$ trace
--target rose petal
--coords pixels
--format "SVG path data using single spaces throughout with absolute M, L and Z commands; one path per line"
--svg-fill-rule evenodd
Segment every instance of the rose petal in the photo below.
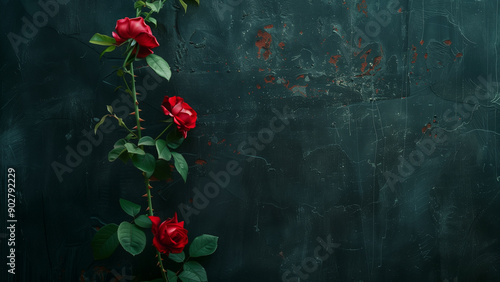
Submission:
M 148 48 L 154 48 L 159 46 L 159 43 L 158 43 L 156 38 L 152 34 L 143 32 L 135 36 L 134 37 L 134 38 L 139 45 Z

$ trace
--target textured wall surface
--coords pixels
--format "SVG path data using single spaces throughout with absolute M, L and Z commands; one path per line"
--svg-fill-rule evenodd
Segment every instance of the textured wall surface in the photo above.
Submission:
M 178 180 L 154 183 L 154 211 L 163 218 L 177 212 L 192 236 L 209 233 L 220 237 L 218 252 L 202 261 L 212 281 L 500 281 L 500 127 L 500 95 L 498 89 L 499 6 L 497 1 L 277 0 L 201 0 L 201 7 L 191 6 L 185 15 L 177 1 L 170 1 L 157 17 L 159 25 L 153 31 L 161 45 L 154 51 L 169 62 L 174 73 L 170 82 L 142 79 L 150 74 L 146 67 L 138 69 L 138 85 L 143 86 L 143 108 L 148 122 L 164 119 L 159 106 L 165 94 L 182 96 L 200 114 L 197 125 L 181 148 L 191 168 L 187 183 Z M 101 48 L 87 42 L 95 32 L 111 35 L 117 19 L 134 15 L 133 1 L 58 0 L 56 9 L 43 10 L 45 1 L 1 0 L 0 51 L 2 200 L 9 166 L 16 169 L 16 276 L 8 275 L 2 262 L 2 281 L 140 281 L 155 278 L 158 274 L 151 247 L 135 258 L 121 251 L 104 261 L 93 261 L 90 242 L 98 227 L 125 219 L 117 204 L 120 197 L 135 201 L 144 193 L 141 177 L 131 165 L 107 162 L 107 153 L 123 132 L 117 128 L 94 138 L 90 133 L 110 103 L 126 115 L 131 109 L 126 93 L 114 89 L 122 83 L 113 73 L 121 58 L 117 51 L 99 59 Z M 7 251 L 8 231 L 4 227 L 0 233 L 3 260 Z M 220 187 L 209 197 L 202 197 L 206 187 Z M 1 204 L 2 225 L 6 216 L 7 199 Z M 237 173 L 227 174 L 227 165 L 237 165 Z M 94 141 L 89 149 L 80 145 L 90 137 Z M 57 164 L 67 167 L 65 171 L 54 169 Z M 146 130 L 161 131 L 152 124 Z

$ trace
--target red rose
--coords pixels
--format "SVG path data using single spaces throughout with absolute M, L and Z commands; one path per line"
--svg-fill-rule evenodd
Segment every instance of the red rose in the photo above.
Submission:
M 138 58 L 143 58 L 154 52 L 150 49 L 160 46 L 156 39 L 152 34 L 151 28 L 145 23 L 143 18 L 141 17 L 130 19 L 127 16 L 126 18 L 118 20 L 115 27 L 116 31 L 112 33 L 117 45 L 119 45 L 131 38 L 135 40 L 139 46 L 139 51 L 137 55 Z
M 181 253 L 188 242 L 188 237 L 187 235 L 188 231 L 183 227 L 185 222 L 178 222 L 177 218 L 177 214 L 175 213 L 174 217 L 170 219 L 166 220 L 160 224 L 160 218 L 155 216 L 148 216 L 152 222 L 152 232 L 154 236 L 153 240 L 153 244 L 159 252 L 169 255 L 167 254 L 171 253 Z
M 187 131 L 194 128 L 197 117 L 197 113 L 181 98 L 176 96 L 171 97 L 165 96 L 162 105 L 163 110 L 165 115 L 173 117 L 174 121 L 178 129 L 183 135 L 185 139 L 187 136 Z

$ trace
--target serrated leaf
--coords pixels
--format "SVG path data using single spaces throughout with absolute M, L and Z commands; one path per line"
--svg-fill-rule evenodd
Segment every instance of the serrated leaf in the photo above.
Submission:
M 181 4 L 185 11 L 186 14 L 187 11 L 187 5 L 183 0 L 179 0 L 180 4 Z
M 171 177 L 171 169 L 170 165 L 167 161 L 163 160 L 159 159 L 161 160 L 156 160 L 155 170 L 152 176 L 159 180 L 166 180 Z
M 92 37 L 89 42 L 93 44 L 105 46 L 109 46 L 114 45 L 116 44 L 116 40 L 112 37 L 105 35 L 97 33 L 95 33 Z
M 146 245 L 146 236 L 144 232 L 136 226 L 128 222 L 122 222 L 119 226 L 117 232 L 118 240 L 124 249 L 128 252 L 134 256 L 141 253 L 144 249 Z
M 207 281 L 207 277 L 205 269 L 197 262 L 193 261 L 189 261 L 185 263 L 183 267 L 184 271 L 179 274 L 179 278 L 184 282 L 205 282 Z
M 191 257 L 195 257 L 206 256 L 212 254 L 216 251 L 217 247 L 218 237 L 216 236 L 211 235 L 207 234 L 203 234 L 195 238 L 192 242 L 189 248 L 189 253 Z
M 145 3 L 147 7 L 148 7 L 154 12 L 159 12 L 162 7 L 162 2 L 163 1 L 159 0 L 157 1 L 156 1 L 152 3 Z
M 131 159 L 135 167 L 136 167 L 140 170 L 146 173 L 146 177 L 149 178 L 151 177 L 155 169 L 155 160 L 154 156 L 148 153 L 144 154 L 146 155 L 132 155 Z
M 120 198 L 119 201 L 121 207 L 123 211 L 124 211 L 131 216 L 134 217 L 139 213 L 141 208 L 140 205 L 134 203 L 124 199 Z
M 157 25 L 157 20 L 155 19 L 156 18 L 150 17 L 146 20 L 149 22 L 155 25 L 156 28 Z
M 117 235 L 118 225 L 114 224 L 108 224 L 99 229 L 99 230 L 94 236 L 92 240 L 91 245 L 93 252 L 94 258 L 97 260 L 106 258 L 112 255 L 119 243 Z
M 167 277 L 169 281 L 170 282 L 176 282 L 178 277 L 177 277 L 176 273 L 170 270 L 167 270 Z M 161 281 L 163 282 L 163 280 Z
M 134 7 L 135 9 L 143 7 L 145 4 L 143 1 L 138 1 L 134 3 Z
M 120 157 L 120 155 L 121 155 L 127 151 L 125 147 L 116 147 L 118 148 L 113 148 L 108 154 L 108 161 L 112 162 L 116 160 L 116 159 Z
M 126 148 L 124 147 L 125 143 L 127 143 L 125 139 L 120 139 L 116 141 L 114 145 L 114 148 L 118 148 L 118 147 L 122 148 Z
M 94 130 L 94 134 L 96 134 L 98 128 L 103 124 L 105 120 L 108 116 L 109 115 L 104 115 L 101 119 L 95 126 Z
M 163 77 L 168 80 L 170 79 L 172 73 L 170 68 L 168 64 L 163 58 L 159 56 L 154 54 L 151 54 L 146 57 L 147 64 L 160 76 Z
M 149 146 L 153 146 L 155 145 L 155 141 L 152 137 L 148 136 L 145 136 L 141 138 L 138 143 L 139 146 L 144 145 Z
M 170 151 L 167 146 L 167 142 L 164 140 L 158 139 L 160 140 L 156 140 L 156 146 L 159 160 L 160 159 L 162 159 L 168 161 L 171 159 L 172 155 Z
M 103 49 L 103 53 L 102 51 L 99 57 L 100 60 L 104 54 L 110 52 L 114 51 L 117 48 L 115 47 L 117 46 L 113 45 L 108 47 L 104 50 Z
M 151 228 L 152 224 L 152 223 L 148 216 L 144 215 L 139 215 L 134 221 L 135 224 L 140 227 L 145 228 Z
M 180 263 L 184 261 L 185 259 L 185 254 L 186 253 L 182 252 L 178 254 L 169 253 L 168 258 L 176 262 Z
M 176 152 L 171 152 L 172 156 L 174 159 L 174 164 L 176 169 L 179 173 L 185 182 L 187 181 L 188 168 L 188 164 L 187 163 L 182 155 Z
M 166 138 L 167 144 L 170 148 L 175 149 L 177 149 L 183 142 L 185 140 L 181 133 L 177 130 L 171 130 L 167 136 Z
M 144 150 L 143 150 L 135 145 L 136 144 L 126 142 L 124 145 L 126 149 L 127 149 L 128 153 L 132 154 L 141 155 L 145 155 L 145 154 Z

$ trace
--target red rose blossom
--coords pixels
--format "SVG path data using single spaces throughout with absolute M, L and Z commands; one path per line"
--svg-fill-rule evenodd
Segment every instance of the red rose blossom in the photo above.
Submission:
M 151 28 L 145 23 L 143 18 L 139 17 L 130 19 L 127 16 L 126 18 L 118 20 L 115 27 L 116 31 L 112 33 L 117 45 L 119 45 L 131 38 L 135 40 L 139 46 L 139 51 L 137 55 L 138 58 L 144 58 L 153 53 L 151 49 L 160 46 L 156 39 L 152 34 Z
M 175 213 L 174 217 L 166 220 L 160 224 L 160 218 L 155 216 L 148 216 L 152 222 L 152 232 L 154 236 L 153 240 L 153 244 L 157 250 L 164 254 L 175 253 L 173 254 L 181 253 L 188 242 L 188 238 L 187 233 L 189 232 L 183 227 L 185 222 L 178 222 L 177 218 L 177 214 Z
M 187 136 L 187 131 L 196 127 L 195 123 L 197 118 L 197 114 L 188 104 L 184 102 L 183 98 L 175 96 L 171 97 L 165 96 L 162 105 L 163 110 L 165 115 L 173 117 L 174 121 L 177 126 L 178 130 L 182 133 L 184 138 L 188 137 Z

